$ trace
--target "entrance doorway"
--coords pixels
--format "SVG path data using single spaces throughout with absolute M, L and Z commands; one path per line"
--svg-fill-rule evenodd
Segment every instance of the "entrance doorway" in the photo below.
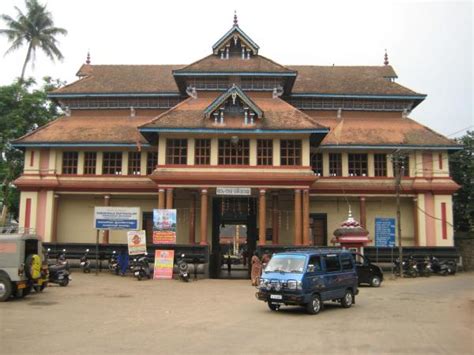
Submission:
M 212 243 L 210 259 L 210 278 L 249 278 L 250 272 L 249 264 L 251 256 L 255 250 L 257 238 L 256 233 L 256 198 L 250 197 L 215 197 L 212 206 L 213 210 L 212 219 L 213 223 L 212 234 Z
M 327 246 L 327 214 L 321 214 L 310 214 L 310 219 L 309 223 L 310 227 L 310 236 L 312 245 L 317 246 Z

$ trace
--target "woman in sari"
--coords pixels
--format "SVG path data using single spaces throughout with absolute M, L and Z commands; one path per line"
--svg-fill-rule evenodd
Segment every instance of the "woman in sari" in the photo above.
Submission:
M 251 276 L 252 286 L 258 286 L 259 280 L 262 270 L 262 265 L 260 260 L 255 251 L 253 257 L 252 255 L 251 264 Z

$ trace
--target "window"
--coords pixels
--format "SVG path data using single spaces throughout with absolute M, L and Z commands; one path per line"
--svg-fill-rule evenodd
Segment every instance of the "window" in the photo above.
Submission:
M 140 175 L 141 173 L 140 169 L 141 161 L 141 153 L 139 152 L 129 152 L 128 155 L 128 175 Z
M 401 176 L 404 177 L 408 177 L 409 175 L 409 157 L 407 156 L 399 156 L 400 168 Z M 395 177 L 396 175 L 396 164 L 394 159 L 393 164 L 393 171 Z
M 386 154 L 374 154 L 374 175 L 377 176 L 386 176 L 387 174 L 387 158 Z
M 166 163 L 166 164 L 181 165 L 187 165 L 187 139 L 167 139 Z
M 65 174 L 77 174 L 78 162 L 78 152 L 63 152 L 62 167 L 62 173 Z
M 301 140 L 281 140 L 280 144 L 280 148 L 281 166 L 290 166 L 301 165 Z
M 103 155 L 103 169 L 102 173 L 105 175 L 117 175 L 122 174 L 122 152 L 104 152 Z
M 316 175 L 321 176 L 323 175 L 323 155 L 320 153 L 311 153 L 311 166 L 313 171 Z
M 211 142 L 210 139 L 196 139 L 195 142 L 195 165 L 210 165 L 211 146 Z
M 314 272 L 318 272 L 322 270 L 321 269 L 320 256 L 318 255 L 312 255 L 309 260 L 308 265 L 313 265 L 314 267 Z
M 352 270 L 353 268 L 353 261 L 350 255 L 342 255 L 341 257 L 342 269 L 345 270 Z
M 152 174 L 156 167 L 158 163 L 158 152 L 154 151 L 151 151 L 147 152 L 147 168 L 146 166 L 147 171 L 147 175 L 148 175 Z
M 331 254 L 329 254 L 325 256 L 326 270 L 326 272 L 335 272 L 340 271 L 341 267 L 340 263 L 339 258 L 337 255 Z
M 367 169 L 368 171 L 367 165 L 368 167 L 367 158 L 367 154 L 349 154 L 348 156 L 349 170 L 349 176 L 367 176 L 368 172 Z
M 95 152 L 85 152 L 84 169 L 84 174 L 91 175 L 95 175 L 96 173 L 96 169 L 97 153 Z
M 257 140 L 257 165 L 260 165 L 269 166 L 273 165 L 273 140 L 269 139 L 261 139 Z
M 233 142 L 229 139 L 219 139 L 218 145 L 219 149 L 218 148 L 219 153 L 218 160 L 219 165 L 249 165 L 249 139 L 241 139 L 237 142 Z
M 332 176 L 342 176 L 342 155 L 339 153 L 329 153 L 329 175 Z

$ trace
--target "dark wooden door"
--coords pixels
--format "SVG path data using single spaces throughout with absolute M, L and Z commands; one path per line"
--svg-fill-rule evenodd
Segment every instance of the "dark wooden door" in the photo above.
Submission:
M 310 214 L 310 226 L 311 240 L 313 245 L 318 246 L 327 246 L 327 214 Z

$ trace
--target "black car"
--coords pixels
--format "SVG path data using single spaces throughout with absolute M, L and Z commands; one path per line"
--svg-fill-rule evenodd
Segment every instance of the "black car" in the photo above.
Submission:
M 358 276 L 358 281 L 359 285 L 362 284 L 368 284 L 373 287 L 379 287 L 383 281 L 383 274 L 382 269 L 378 266 L 371 263 L 370 259 L 358 253 L 353 254 L 356 261 L 356 268 Z

